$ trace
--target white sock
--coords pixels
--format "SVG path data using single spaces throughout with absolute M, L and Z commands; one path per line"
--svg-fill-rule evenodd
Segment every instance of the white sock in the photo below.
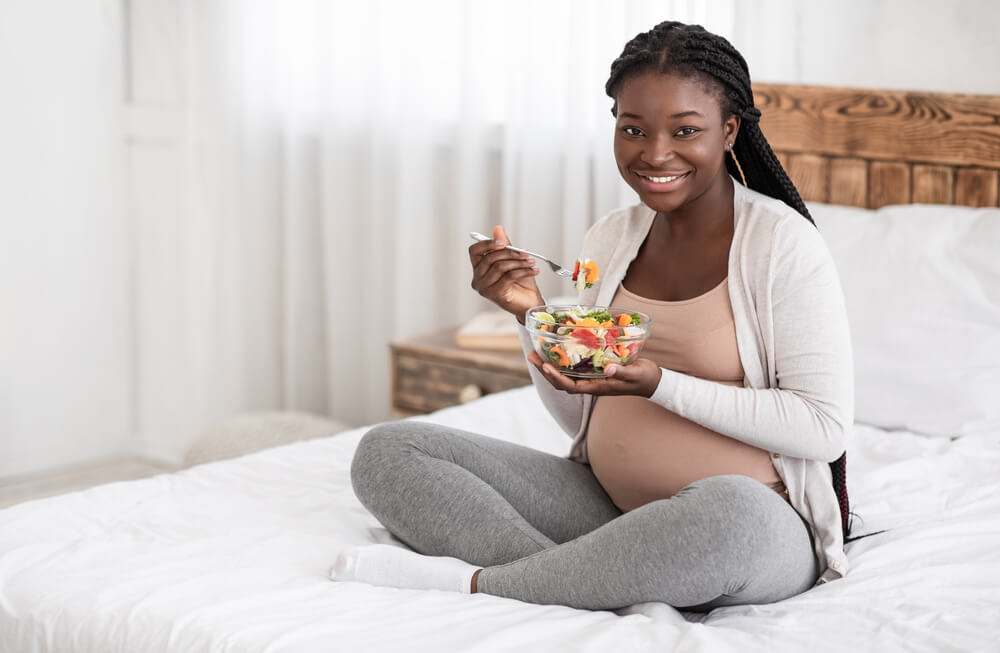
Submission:
M 393 545 L 376 544 L 354 547 L 339 553 L 331 570 L 331 579 L 339 581 L 358 581 L 375 585 L 411 589 L 434 589 L 470 593 L 472 576 L 478 568 L 459 559 L 450 557 L 426 556 Z

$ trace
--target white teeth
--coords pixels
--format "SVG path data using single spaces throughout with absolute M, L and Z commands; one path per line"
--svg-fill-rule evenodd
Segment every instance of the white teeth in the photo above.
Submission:
M 679 175 L 663 177 L 656 177 L 641 175 L 645 178 L 655 183 L 665 183 L 679 178 L 684 175 Z

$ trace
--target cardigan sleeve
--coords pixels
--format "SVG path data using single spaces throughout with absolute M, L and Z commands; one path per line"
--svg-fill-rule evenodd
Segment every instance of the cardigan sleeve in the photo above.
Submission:
M 579 430 L 582 423 L 584 411 L 584 395 L 571 395 L 556 389 L 532 364 L 527 365 L 534 386 L 544 406 L 563 430 L 571 437 L 575 436 Z M 533 350 L 531 338 L 527 330 L 522 324 L 518 328 L 522 349 L 527 357 Z
M 662 379 L 650 399 L 663 407 L 715 431 L 772 452 L 798 458 L 833 461 L 845 451 L 847 431 L 853 421 L 854 399 L 852 352 L 844 302 L 834 263 L 818 231 L 803 220 L 800 224 L 779 222 L 774 234 L 768 302 L 757 297 L 757 310 L 770 305 L 770 315 L 750 316 L 755 321 L 769 321 L 773 326 L 773 365 L 778 387 L 758 388 L 728 386 L 662 368 Z

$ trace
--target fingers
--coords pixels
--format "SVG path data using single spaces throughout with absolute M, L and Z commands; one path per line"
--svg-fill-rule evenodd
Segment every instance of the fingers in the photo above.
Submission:
M 609 380 L 613 379 L 626 384 L 629 389 L 628 394 L 649 397 L 654 393 L 660 382 L 662 373 L 660 367 L 651 360 L 639 358 L 630 365 L 609 365 L 605 371 Z
M 550 384 L 555 388 L 571 394 L 577 394 L 574 380 L 560 373 L 551 363 L 544 361 L 534 352 L 527 358 L 543 375 Z
M 609 377 L 614 377 L 623 380 L 629 380 L 634 376 L 631 370 L 628 370 L 626 366 L 612 364 L 605 368 L 605 374 Z
M 551 385 L 558 389 L 571 394 L 579 394 L 585 392 L 579 388 L 582 380 L 574 379 L 566 376 L 559 372 L 557 368 L 549 362 L 543 361 L 537 353 L 533 351 L 526 359 L 537 368 Z
M 503 249 L 505 246 L 496 242 L 495 240 L 487 240 L 474 243 L 468 249 L 470 260 L 473 266 L 477 264 L 484 255 L 494 251 L 510 251 Z
M 474 264 L 474 273 L 473 286 L 477 291 L 482 292 L 504 280 L 522 279 L 537 274 L 537 270 L 534 259 L 527 256 L 504 249 L 490 252 L 480 257 L 479 263 Z
M 482 256 L 494 250 L 501 250 L 511 243 L 502 226 L 499 225 L 494 227 L 492 240 L 479 241 L 475 243 L 468 248 L 471 264 L 476 265 Z
M 520 261 L 506 262 L 492 266 L 489 272 L 483 279 L 483 283 L 487 289 L 495 287 L 498 290 L 502 287 L 514 282 L 518 282 L 535 276 L 539 274 L 539 270 L 530 259 L 529 261 Z
M 561 373 L 552 364 L 546 364 L 543 370 L 545 377 L 554 387 L 570 394 L 589 394 L 597 396 L 611 394 L 619 394 L 617 386 L 621 382 L 614 382 L 604 379 L 571 378 Z
M 612 365 L 607 371 L 610 376 L 603 378 L 575 378 L 564 375 L 550 362 L 544 361 L 534 351 L 526 359 L 538 369 L 552 386 L 569 394 L 589 394 L 597 396 L 610 395 L 636 395 L 649 397 L 659 381 L 659 368 L 654 363 L 651 367 L 655 371 L 656 379 L 647 379 L 648 371 L 635 366 Z

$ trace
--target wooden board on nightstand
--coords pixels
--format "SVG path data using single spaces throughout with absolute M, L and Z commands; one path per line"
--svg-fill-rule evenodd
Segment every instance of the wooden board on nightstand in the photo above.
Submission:
M 390 343 L 392 374 L 392 407 L 398 417 L 424 413 L 465 402 L 480 396 L 529 384 L 531 380 L 522 352 L 460 349 L 454 342 L 457 329 L 453 328 Z

